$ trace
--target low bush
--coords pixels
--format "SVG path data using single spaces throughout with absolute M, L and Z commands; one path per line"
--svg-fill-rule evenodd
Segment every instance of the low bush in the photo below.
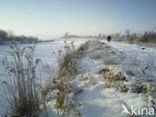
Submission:
M 100 69 L 99 73 L 102 77 L 104 80 L 106 89 L 107 88 L 114 88 L 122 92 L 127 92 L 129 90 L 126 86 L 125 84 L 124 86 L 124 81 L 126 81 L 126 76 L 125 76 L 120 72 L 118 68 L 105 68 L 101 70 Z

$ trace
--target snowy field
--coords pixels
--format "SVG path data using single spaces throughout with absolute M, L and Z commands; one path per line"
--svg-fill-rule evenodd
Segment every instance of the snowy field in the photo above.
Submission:
M 47 64 L 55 68 L 57 66 L 57 62 L 58 52 L 59 50 L 63 50 L 64 48 L 65 42 L 63 42 L 67 40 L 55 40 L 52 42 L 42 42 L 37 44 L 35 48 L 34 58 L 35 57 L 36 59 L 40 59 L 45 63 L 43 64 Z M 5 73 L 2 65 L 2 57 L 3 59 L 5 55 L 6 56 L 9 57 L 9 53 L 7 53 L 11 51 L 11 50 L 9 46 L 11 45 L 0 45 L 0 74 L 1 74 Z M 4 91 L 1 83 L 0 85 L 0 116 L 5 113 L 5 110 L 7 110 L 8 106 L 6 103 L 6 99 L 4 95 Z M 74 44 L 76 48 L 80 45 L 86 41 L 87 40 L 79 39 L 75 41 L 74 40 Z M 33 45 L 31 44 L 19 44 L 18 46 L 22 48 L 27 47 L 25 46 Z M 68 42 L 66 43 L 71 43 L 74 39 L 69 40 L 71 41 L 67 41 Z M 2 78 L 1 76 L 1 82 L 2 80 L 3 76 Z
M 151 47 L 147 47 L 143 45 L 130 44 L 122 42 L 113 42 L 109 43 L 104 40 L 96 41 L 93 40 L 88 42 L 86 46 L 83 50 L 85 54 L 75 58 L 81 71 L 75 78 L 71 78 L 68 83 L 71 87 L 71 94 L 76 106 L 76 110 L 80 112 L 82 117 L 125 117 L 129 114 L 134 116 L 134 114 L 143 116 L 143 115 L 147 116 L 153 114 L 151 108 L 155 111 L 156 107 L 155 103 L 156 103 L 156 48 Z M 63 49 L 64 41 L 59 40 L 52 42 L 45 42 L 37 44 L 35 52 L 35 57 L 43 60 L 47 64 L 51 65 L 56 66 L 57 60 L 57 54 L 59 50 Z M 58 116 L 54 107 L 55 100 L 49 100 L 48 104 L 48 110 L 51 116 Z M 9 45 L 0 45 L 0 59 L 4 56 L 8 56 L 7 51 L 9 51 Z M 75 47 L 78 48 L 88 40 L 86 39 L 73 39 Z M 4 99 L 0 97 L 1 101 L 0 112 L 4 111 L 5 103 Z M 66 115 L 72 117 L 79 116 L 74 114 Z M 131 109 L 133 105 L 136 111 L 133 113 Z M 3 71 L 2 66 L 0 66 L 0 73 L 4 72 Z M 129 112 L 123 112 L 124 106 Z M 3 91 L 0 90 L 0 95 L 3 95 Z M 145 108 L 145 112 L 141 110 L 143 108 Z M 21 47 L 26 45 L 22 43 Z M 79 55 L 83 53 L 78 52 Z M 118 78 L 116 79 L 110 79 L 111 78 Z M 146 108 L 148 112 L 146 114 Z M 108 79 L 105 78 L 108 77 Z
M 83 92 L 76 98 L 84 104 L 80 109 L 80 111 L 84 117 L 113 117 L 111 116 L 121 117 L 121 116 L 125 117 L 128 113 L 122 113 L 123 109 L 123 104 L 129 110 L 129 114 L 133 114 L 131 109 L 132 105 L 136 110 L 136 115 L 145 115 L 145 113 L 139 113 L 138 110 L 145 107 L 150 108 L 150 107 L 155 108 L 155 102 L 156 86 L 156 72 L 155 74 L 156 66 L 156 49 L 152 48 L 147 48 L 143 46 L 138 46 L 138 45 L 119 42 L 114 42 L 108 43 L 105 41 L 101 41 L 102 43 L 98 43 L 94 42 L 90 42 L 89 47 L 86 51 L 88 57 L 79 58 L 77 59 L 79 64 L 80 70 L 81 68 L 83 72 L 82 76 L 77 76 L 77 80 L 73 81 L 74 88 L 75 87 L 83 88 Z M 121 81 L 121 84 L 114 84 L 117 86 L 105 86 L 107 81 L 100 77 L 104 77 L 99 74 L 99 70 L 108 70 L 106 69 L 112 70 L 114 75 L 118 74 L 121 78 L 125 76 L 126 80 Z M 124 91 L 127 87 L 128 91 Z M 148 87 L 146 88 L 142 88 L 140 87 Z M 79 80 L 81 78 L 84 80 Z M 107 82 L 110 83 L 112 82 Z M 148 112 L 147 115 L 148 117 Z

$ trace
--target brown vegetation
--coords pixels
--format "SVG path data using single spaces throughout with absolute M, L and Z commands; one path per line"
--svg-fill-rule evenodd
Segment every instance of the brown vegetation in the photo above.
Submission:
M 5 85 L 4 83 L 7 92 L 6 92 L 8 100 L 9 106 L 10 104 L 10 109 L 9 113 L 6 114 L 8 115 L 17 117 L 26 116 L 39 116 L 40 112 L 40 108 L 41 100 L 39 87 L 41 83 L 40 83 L 36 73 L 36 69 L 38 66 L 40 60 L 38 59 L 35 60 L 33 57 L 34 50 L 35 46 L 29 46 L 22 49 L 14 45 L 11 46 L 12 51 L 10 52 L 11 60 L 9 58 L 5 57 L 2 61 L 6 71 L 6 79 L 2 82 L 5 82 Z

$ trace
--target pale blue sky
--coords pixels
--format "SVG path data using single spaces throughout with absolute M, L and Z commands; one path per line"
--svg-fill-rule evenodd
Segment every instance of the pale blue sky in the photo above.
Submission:
M 42 38 L 58 37 L 64 35 L 65 32 L 82 35 L 89 35 L 87 34 L 93 35 L 100 34 L 98 33 L 108 34 L 116 32 L 124 32 L 125 29 L 129 29 L 133 32 L 137 32 L 141 33 L 145 31 L 152 30 L 156 30 L 156 0 L 0 0 L 0 29 L 8 30 L 11 29 L 17 34 L 31 35 L 38 36 Z

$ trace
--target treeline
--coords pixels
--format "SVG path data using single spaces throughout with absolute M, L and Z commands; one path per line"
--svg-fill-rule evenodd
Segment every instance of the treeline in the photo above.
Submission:
M 113 40 L 122 41 L 138 42 L 145 42 L 148 43 L 146 42 L 152 43 L 156 43 L 156 32 L 155 31 L 151 31 L 145 32 L 142 34 L 135 33 L 131 33 L 130 30 L 126 30 L 125 33 L 125 34 L 118 33 L 112 34 L 111 35 L 113 39 Z
M 137 42 L 143 42 L 156 43 L 156 33 L 155 31 L 151 31 L 145 32 L 142 34 L 137 33 L 133 32 L 132 32 L 128 29 L 123 33 L 119 32 L 119 33 L 110 34 L 110 35 L 112 38 L 112 40 L 117 41 L 122 41 Z M 103 39 L 107 39 L 105 38 L 109 35 L 104 34 L 92 35 L 85 36 L 81 36 L 73 34 L 69 34 L 67 31 L 63 37 L 64 38 L 90 38 Z
M 84 36 L 80 35 L 72 34 L 69 34 L 67 31 L 64 36 L 61 38 L 67 38 L 65 39 L 70 38 L 98 38 L 96 39 L 102 38 L 106 38 L 106 35 L 105 34 L 93 35 L 88 35 Z
M 149 32 L 145 32 L 140 39 L 141 42 L 151 42 L 152 44 L 152 42 L 156 43 L 156 32 L 151 32 L 153 31 Z
M 4 44 L 11 41 L 16 41 L 20 43 L 31 43 L 39 41 L 38 40 L 38 38 L 36 37 L 30 36 L 26 36 L 22 35 L 18 36 L 12 33 L 14 32 L 10 31 L 7 31 L 9 32 L 0 29 L 0 44 Z

